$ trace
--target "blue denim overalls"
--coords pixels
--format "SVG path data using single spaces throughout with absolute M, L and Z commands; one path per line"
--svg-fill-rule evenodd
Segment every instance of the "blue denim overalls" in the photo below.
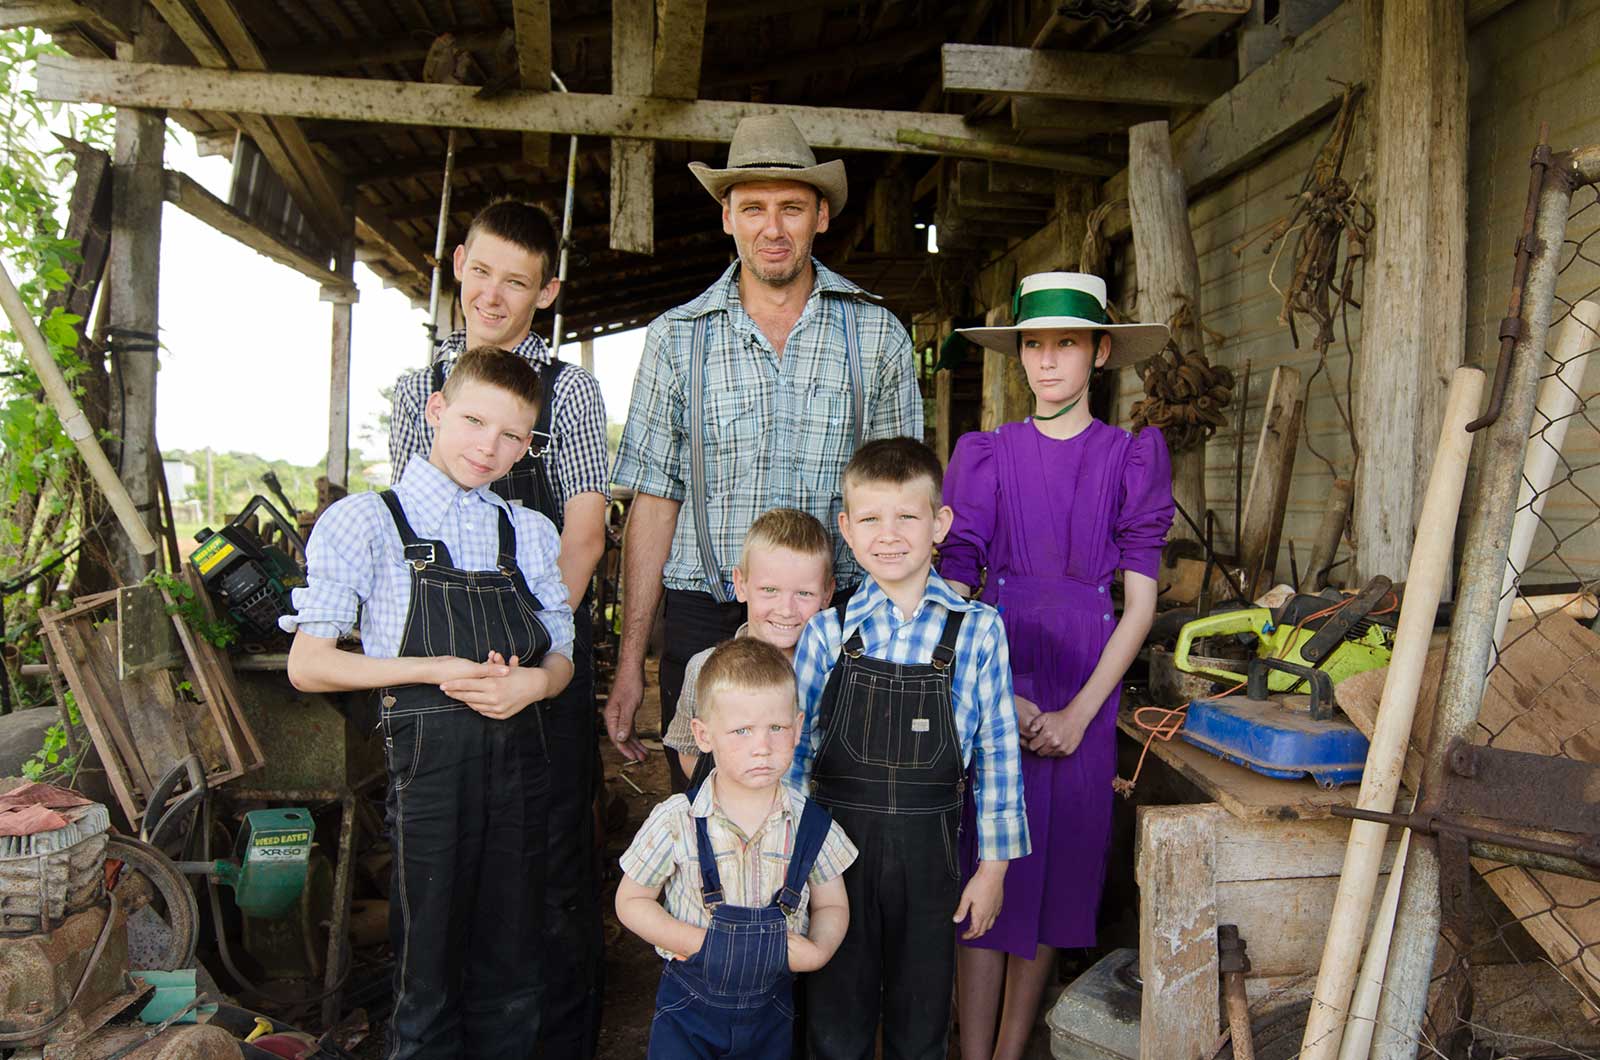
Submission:
M 705 817 L 694 818 L 704 904 L 713 914 L 702 948 L 688 961 L 665 961 L 649 1043 L 648 1060 L 710 1060 L 715 1057 L 784 1060 L 791 1055 L 793 1028 L 792 975 L 788 968 L 787 915 L 799 906 L 803 889 L 832 823 L 828 811 L 807 799 L 798 827 L 784 883 L 769 905 L 760 907 L 726 905 Z M 692 805 L 699 787 L 687 793 Z

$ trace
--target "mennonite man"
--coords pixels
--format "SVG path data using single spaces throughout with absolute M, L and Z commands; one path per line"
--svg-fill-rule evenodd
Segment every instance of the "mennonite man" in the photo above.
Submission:
M 625 610 L 617 673 L 605 712 L 611 740 L 634 761 L 646 754 L 634 736 L 633 718 L 642 697 L 644 651 L 663 588 L 666 596 L 665 646 L 660 671 L 663 732 L 674 715 L 687 660 L 697 652 L 733 635 L 745 615 L 732 590 L 731 572 L 749 524 L 771 507 L 807 510 L 834 532 L 842 502 L 840 474 L 862 441 L 923 433 L 923 410 L 910 338 L 898 320 L 861 288 L 825 267 L 811 255 L 812 243 L 845 205 L 847 186 L 843 161 L 819 163 L 791 118 L 769 114 L 742 119 L 730 145 L 726 169 L 690 162 L 690 169 L 722 207 L 722 229 L 733 238 L 738 258 L 703 294 L 655 319 L 648 331 L 612 482 L 636 490 L 624 541 Z M 845 592 L 857 582 L 860 570 L 835 535 L 835 585 Z M 668 752 L 676 789 L 685 786 L 675 755 Z

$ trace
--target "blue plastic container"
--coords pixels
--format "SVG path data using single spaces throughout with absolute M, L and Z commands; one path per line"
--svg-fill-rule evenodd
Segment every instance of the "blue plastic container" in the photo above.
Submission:
M 1321 786 L 1329 789 L 1361 780 L 1370 741 L 1347 720 L 1312 721 L 1307 710 L 1269 700 L 1260 701 L 1238 696 L 1191 701 L 1180 736 L 1186 741 L 1213 754 L 1267 776 L 1292 780 L 1308 774 Z

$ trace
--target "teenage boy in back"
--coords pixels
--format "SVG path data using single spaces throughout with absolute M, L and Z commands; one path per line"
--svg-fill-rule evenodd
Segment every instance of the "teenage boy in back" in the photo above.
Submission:
M 846 938 L 831 963 L 807 979 L 808 1041 L 813 1060 L 866 1060 L 874 1056 L 880 1020 L 884 1056 L 904 1060 L 939 1060 L 946 1055 L 955 940 L 952 922 L 967 921 L 964 938 L 986 933 L 999 911 L 1006 863 L 1029 852 L 1007 644 L 998 612 L 984 604 L 962 598 L 931 569 L 933 547 L 947 532 L 953 513 L 941 503 L 942 469 L 932 450 L 912 438 L 871 441 L 858 450 L 844 469 L 840 533 L 867 576 L 847 603 L 819 612 L 802 634 L 795 661 L 804 725 L 790 780 L 831 811 L 861 852 L 844 881 L 852 914 Z M 963 796 L 969 765 L 975 787 L 978 869 L 963 890 L 958 859 Z
M 490 487 L 513 504 L 538 510 L 554 524 L 562 540 L 558 563 L 574 612 L 574 678 L 549 705 L 544 715 L 553 773 L 549 831 L 550 873 L 546 890 L 549 986 L 546 990 L 543 1053 L 546 1060 L 587 1060 L 595 1055 L 601 1007 L 602 925 L 594 876 L 593 800 L 599 786 L 598 749 L 593 683 L 590 580 L 604 549 L 608 480 L 604 403 L 596 380 L 581 367 L 554 359 L 542 338 L 531 330 L 536 311 L 550 307 L 560 290 L 555 271 L 560 242 L 550 217 L 537 206 L 509 199 L 491 203 L 474 218 L 452 260 L 466 326 L 448 336 L 436 349 L 432 365 L 401 377 L 394 389 L 390 444 L 392 474 L 397 482 L 414 454 L 426 456 L 432 435 L 423 411 L 430 396 L 443 386 L 462 353 L 482 345 L 499 346 L 530 364 L 541 375 L 544 401 L 532 448 Z
M 810 513 L 790 508 L 775 508 L 760 514 L 747 532 L 732 576 L 735 598 L 745 605 L 746 619 L 734 635 L 736 639 L 747 635 L 777 647 L 791 663 L 804 626 L 833 595 L 834 542 L 822 524 Z M 690 723 L 699 714 L 696 687 L 699 674 L 715 645 L 692 656 L 685 667 L 683 692 L 663 743 L 680 758 L 683 771 L 693 785 L 699 785 L 711 763 L 700 751 Z
M 797 739 L 796 685 L 789 661 L 778 648 L 747 636 L 714 647 L 697 680 L 700 713 L 691 724 L 699 747 L 716 762 L 704 782 L 657 805 L 620 860 L 625 875 L 615 895 L 618 919 L 665 958 L 649 1045 L 649 1060 L 784 1060 L 791 1055 L 793 1026 L 792 973 L 813 971 L 829 961 L 844 934 L 850 914 L 840 876 L 856 857 L 855 847 L 823 808 L 784 785 Z
M 572 676 L 572 620 L 557 564 L 558 536 L 544 515 L 509 503 L 488 489 L 527 449 L 542 397 L 539 376 L 526 362 L 495 348 L 476 348 L 460 358 L 444 388 L 426 401 L 433 442 L 427 458 L 413 456 L 393 491 L 356 493 L 332 505 L 318 522 L 307 548 L 307 586 L 294 591 L 298 614 L 280 621 L 295 634 L 288 661 L 289 678 L 301 691 L 380 691 L 388 779 L 388 823 L 394 854 L 390 930 L 397 963 L 387 1059 L 533 1057 L 540 1029 L 547 813 L 551 781 L 540 702 L 560 693 Z M 340 651 L 335 644 L 360 618 L 363 654 Z

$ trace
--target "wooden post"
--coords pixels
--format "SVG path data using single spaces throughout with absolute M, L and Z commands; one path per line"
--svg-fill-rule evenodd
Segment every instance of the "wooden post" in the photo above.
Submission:
M 529 91 L 544 92 L 551 90 L 552 54 L 551 13 L 550 0 L 513 0 L 512 8 L 519 81 L 522 88 Z M 550 138 L 547 134 L 525 133 L 522 138 L 521 160 L 530 166 L 548 166 L 550 155 Z
M 164 196 L 163 155 L 165 112 L 119 107 L 116 118 L 113 179 L 112 251 L 108 263 L 112 330 L 123 389 L 121 421 L 124 425 L 118 462 L 123 482 L 153 535 L 157 526 L 156 496 L 152 474 L 155 440 L 159 265 L 161 213 Z M 133 43 L 117 45 L 120 61 L 159 62 L 167 30 L 149 6 L 140 8 L 140 26 Z M 116 568 L 127 585 L 148 574 L 155 557 L 141 555 L 120 532 L 116 539 Z
M 1366 0 L 1364 42 L 1369 74 L 1375 231 L 1366 272 L 1354 423 L 1364 452 L 1374 454 L 1357 468 L 1354 518 L 1357 582 L 1380 573 L 1404 581 L 1428 461 L 1383 459 L 1381 453 L 1426 453 L 1442 416 L 1445 379 L 1461 360 L 1465 326 L 1465 201 L 1466 155 L 1464 10 L 1459 0 L 1416 0 L 1402 4 Z M 1433 544 L 1448 551 L 1448 540 Z
M 1144 807 L 1138 811 L 1136 873 L 1140 894 L 1139 970 L 1143 981 L 1139 1060 L 1200 1060 L 1209 1056 L 1219 1032 L 1219 977 L 1216 929 L 1215 838 L 1211 808 L 1207 806 Z
M 1335 582 L 1329 575 L 1329 569 L 1335 560 L 1349 515 L 1354 493 L 1354 483 L 1348 479 L 1338 478 L 1333 481 L 1324 515 L 1314 540 L 1308 572 L 1310 583 L 1304 590 L 1314 593 Z
M 873 249 L 875 253 L 901 255 L 914 253 L 916 232 L 913 226 L 913 211 L 909 185 L 902 179 L 882 178 L 874 183 L 871 204 L 871 219 L 873 230 Z
M 655 148 L 653 140 L 618 138 L 611 139 L 609 244 L 612 249 L 642 254 L 653 254 L 653 191 Z M 655 23 L 655 0 L 615 0 L 612 6 L 612 91 L 619 94 L 646 95 L 652 90 Z
M 332 303 L 330 355 L 329 430 L 326 476 L 330 483 L 342 487 L 348 486 L 349 454 L 350 362 L 353 315 L 353 269 L 355 244 L 354 219 L 352 213 L 335 262 L 336 270 L 342 274 L 348 285 L 341 288 L 323 288 L 322 298 Z
M 1129 130 L 1128 192 L 1139 288 L 1138 306 L 1140 319 L 1153 322 L 1182 322 L 1173 332 L 1173 340 L 1182 351 L 1203 351 L 1201 324 L 1203 317 L 1198 259 L 1189 220 L 1184 177 L 1173 162 L 1168 124 L 1164 121 L 1137 124 Z M 1205 475 L 1205 443 L 1172 454 L 1173 498 L 1198 523 L 1203 524 L 1207 503 Z M 1175 516 L 1173 536 L 1192 539 L 1193 532 L 1181 516 Z
M 1273 372 L 1242 517 L 1239 562 L 1251 582 L 1246 594 L 1253 597 L 1272 584 L 1303 415 L 1302 377 L 1296 369 L 1279 365 Z
M 582 369 L 592 375 L 594 371 L 594 341 L 591 337 L 580 341 L 580 361 Z
M 935 372 L 934 448 L 942 464 L 948 464 L 953 447 L 951 413 L 953 382 L 953 373 L 948 368 Z
M 980 427 L 989 432 L 1004 423 L 1016 421 L 1032 413 L 1034 406 L 1033 398 L 1019 355 L 984 348 L 983 353 L 982 398 Z M 1010 308 L 1008 304 L 992 308 L 985 314 L 986 325 L 995 326 L 1009 321 Z

